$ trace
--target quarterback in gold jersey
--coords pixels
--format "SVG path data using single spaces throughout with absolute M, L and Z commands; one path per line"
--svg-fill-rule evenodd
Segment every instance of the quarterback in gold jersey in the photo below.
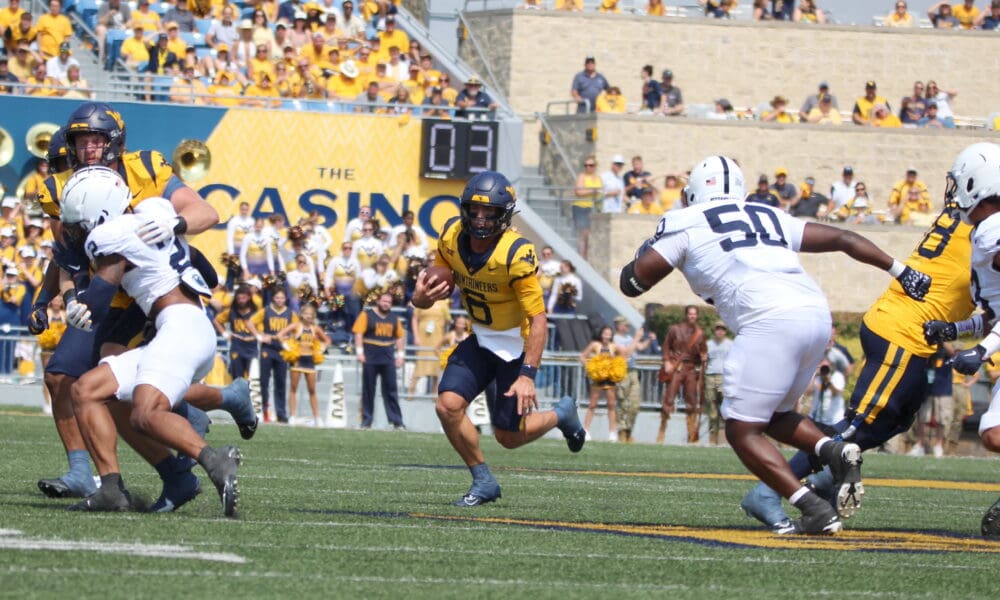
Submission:
M 449 441 L 471 471 L 473 482 L 468 492 L 454 504 L 458 506 L 477 506 L 501 498 L 501 489 L 486 464 L 479 446 L 478 432 L 466 414 L 467 405 L 495 381 L 498 397 L 489 410 L 497 442 L 509 449 L 520 447 L 559 427 L 572 453 L 581 450 L 586 434 L 579 420 L 573 398 L 565 397 L 550 411 L 538 412 L 534 381 L 548 332 L 541 288 L 536 277 L 537 260 L 533 244 L 510 229 L 516 201 L 513 186 L 503 174 L 485 170 L 470 179 L 462 192 L 460 217 L 447 222 L 442 232 L 434 265 L 450 269 L 476 331 L 453 350 L 440 382 L 436 410 Z M 414 307 L 427 308 L 450 295 L 449 283 L 425 272 L 419 275 L 412 300 Z
M 894 281 L 864 315 L 860 335 L 865 360 L 851 397 L 845 419 L 833 427 L 840 433 L 839 438 L 856 443 L 864 450 L 879 446 L 893 437 L 908 430 L 928 392 L 927 372 L 936 349 L 925 340 L 924 322 L 948 324 L 967 318 L 974 308 L 970 287 L 971 227 L 963 222 L 953 206 L 948 204 L 906 261 L 906 265 L 930 276 L 932 284 L 921 303 L 908 297 L 898 282 Z M 782 507 L 780 496 L 764 484 L 759 484 L 744 497 L 741 506 L 748 514 L 773 529 L 780 529 L 780 523 L 789 518 Z M 797 477 L 806 477 L 813 469 L 808 456 L 800 452 L 788 462 Z M 828 486 L 832 479 L 828 469 L 810 476 L 810 481 L 818 490 Z

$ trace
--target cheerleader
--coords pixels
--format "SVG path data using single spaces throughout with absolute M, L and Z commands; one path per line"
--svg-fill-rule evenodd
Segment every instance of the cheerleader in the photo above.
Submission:
M 385 250 L 383 242 L 376 237 L 375 235 L 378 230 L 378 223 L 375 219 L 370 219 L 362 225 L 362 236 L 353 241 L 353 251 L 352 256 L 358 263 L 362 269 L 372 268 L 383 254 Z
M 289 270 L 286 283 L 292 295 L 289 301 L 289 305 L 293 312 L 298 312 L 305 301 L 302 297 L 311 298 L 321 292 L 310 257 L 304 254 L 300 254 L 295 257 L 294 270 Z
M 604 326 L 580 355 L 580 360 L 587 368 L 588 374 L 591 378 L 590 395 L 590 401 L 584 421 L 584 429 L 588 431 L 588 438 L 590 426 L 601 392 L 605 393 L 606 397 L 609 425 L 609 441 L 614 442 L 618 441 L 616 426 L 616 382 L 606 372 L 599 375 L 594 373 L 596 364 L 594 360 L 601 356 L 616 357 L 624 357 L 626 350 L 612 342 L 613 330 L 610 326 Z
M 287 424 L 289 415 L 286 403 L 287 379 L 288 366 L 281 354 L 282 348 L 281 332 L 291 324 L 297 323 L 298 318 L 290 309 L 287 303 L 287 295 L 284 289 L 278 289 L 273 292 L 270 304 L 256 313 L 252 320 L 254 328 L 261 333 L 260 362 L 260 380 L 263 410 L 267 415 L 270 395 L 270 384 L 273 375 L 274 387 L 274 404 L 277 422 Z
M 255 220 L 253 232 L 243 238 L 240 253 L 240 262 L 244 279 L 249 279 L 253 276 L 274 275 L 275 271 L 275 261 L 271 250 L 272 242 L 270 234 L 265 231 L 266 220 L 262 217 Z
M 213 323 L 218 334 L 230 341 L 230 357 L 229 372 L 233 379 L 247 376 L 250 363 L 257 355 L 258 351 L 257 344 L 258 332 L 251 321 L 257 310 L 257 306 L 251 289 L 246 283 L 237 288 L 231 306 L 218 313 Z M 269 417 L 265 412 L 265 422 Z
M 66 328 L 66 312 L 62 297 L 57 295 L 50 302 L 47 308 L 48 328 L 37 336 L 41 354 L 42 371 L 44 372 L 47 365 Z M 47 415 L 52 415 L 51 398 L 47 385 L 42 385 L 44 405 L 42 411 Z
M 329 338 L 316 321 L 317 311 L 315 305 L 308 303 L 302 306 L 298 320 L 281 331 L 277 336 L 283 340 L 289 340 L 288 344 L 293 350 L 293 354 L 288 358 L 295 358 L 291 368 L 291 386 L 289 400 L 289 415 L 294 418 L 296 414 L 297 394 L 298 386 L 301 376 L 305 375 L 306 383 L 315 425 L 320 424 L 320 419 L 316 389 L 316 364 L 322 361 L 323 350 L 331 343 Z

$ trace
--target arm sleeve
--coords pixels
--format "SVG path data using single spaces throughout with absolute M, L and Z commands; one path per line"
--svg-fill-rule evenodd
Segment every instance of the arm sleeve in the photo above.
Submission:
M 227 242 L 227 253 L 231 254 L 235 254 L 235 242 L 234 238 L 237 225 L 235 217 L 231 217 L 227 224 L 226 238 Z

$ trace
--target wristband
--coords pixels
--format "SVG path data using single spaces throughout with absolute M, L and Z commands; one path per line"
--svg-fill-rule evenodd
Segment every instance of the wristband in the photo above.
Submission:
M 975 315 L 969 319 L 961 321 L 955 323 L 957 335 L 960 337 L 970 335 L 974 337 L 979 337 L 983 335 L 984 321 L 982 313 Z
M 188 224 L 183 216 L 177 216 L 177 220 L 173 228 L 174 235 L 182 235 L 186 233 L 188 229 Z
M 906 265 L 897 260 L 894 259 L 892 264 L 890 268 L 888 269 L 888 273 L 894 278 L 898 278 L 902 274 L 906 268 Z
M 68 306 L 70 302 L 76 299 L 76 293 L 75 289 L 70 289 L 63 293 L 64 306 Z
M 530 379 L 534 382 L 539 368 L 531 366 L 527 364 L 522 364 L 519 370 L 519 375 Z

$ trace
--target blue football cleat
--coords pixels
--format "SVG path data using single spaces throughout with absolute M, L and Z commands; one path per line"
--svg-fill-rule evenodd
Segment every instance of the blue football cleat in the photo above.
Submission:
M 494 482 L 492 486 L 479 485 L 475 485 L 461 498 L 454 502 L 454 506 L 463 507 L 472 507 L 493 502 L 501 497 L 501 493 L 500 486 Z
M 148 512 L 163 513 L 173 512 L 199 495 L 201 491 L 200 480 L 188 469 L 178 473 L 168 481 L 163 481 L 163 489 L 160 496 L 154 504 L 148 508 Z
M 222 389 L 224 404 L 237 425 L 242 439 L 248 440 L 255 436 L 258 426 L 258 418 L 254 410 L 250 394 L 249 382 L 244 378 L 237 378 L 230 384 Z

